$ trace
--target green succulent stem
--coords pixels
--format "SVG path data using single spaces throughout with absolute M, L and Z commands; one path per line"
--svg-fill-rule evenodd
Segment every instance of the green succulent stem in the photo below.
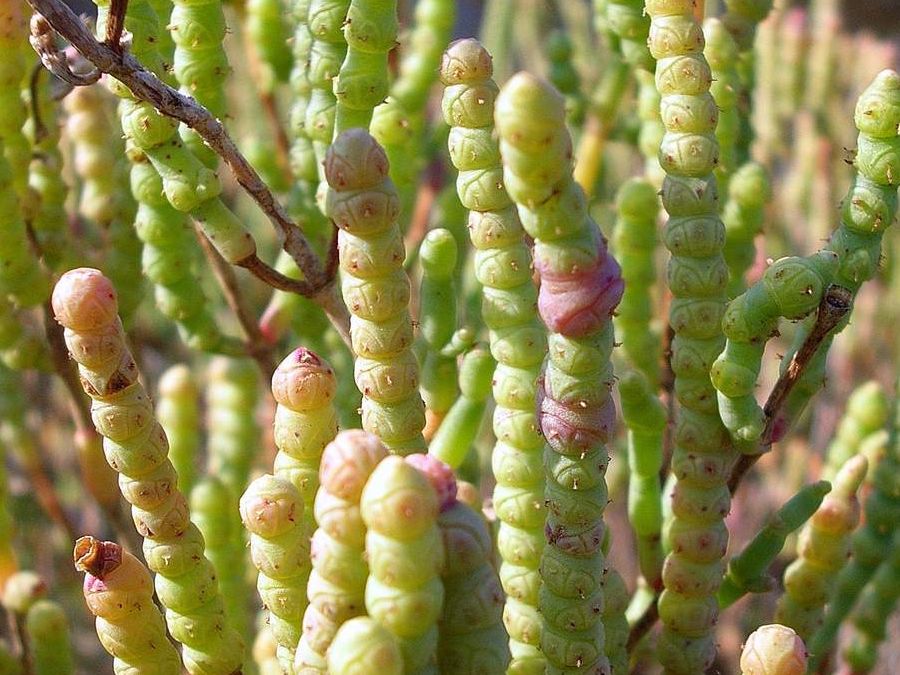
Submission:
M 501 89 L 494 111 L 503 165 L 503 184 L 516 205 L 523 229 L 534 239 L 534 267 L 540 278 L 537 308 L 548 332 L 548 350 L 536 394 L 539 427 L 548 446 L 543 459 L 545 484 L 544 513 L 531 502 L 527 523 L 545 521 L 546 546 L 541 557 L 542 586 L 538 596 L 542 623 L 540 648 L 551 672 L 604 672 L 609 667 L 601 618 L 604 601 L 605 556 L 602 549 L 605 527 L 603 516 L 609 498 L 605 475 L 609 459 L 608 449 L 615 423 L 615 408 L 610 392 L 614 379 L 610 358 L 614 343 L 611 317 L 622 296 L 624 286 L 618 264 L 607 249 L 607 242 L 588 212 L 586 198 L 572 176 L 571 139 L 565 128 L 565 105 L 562 97 L 550 84 L 520 72 Z M 530 504 L 519 498 L 520 509 Z
M 356 357 L 355 371 L 357 387 L 362 394 L 362 427 L 379 436 L 394 453 L 407 454 L 423 450 L 424 404 L 419 393 L 419 366 L 413 350 L 413 328 L 409 310 L 410 282 L 403 268 L 404 244 L 397 221 L 399 201 L 396 190 L 388 177 L 389 166 L 385 152 L 364 129 L 351 129 L 338 136 L 330 148 L 325 163 L 325 172 L 330 188 L 327 197 L 327 212 L 339 229 L 338 243 L 343 297 L 351 315 L 350 331 L 352 348 Z
M 746 594 L 763 592 L 772 588 L 773 584 L 771 579 L 767 574 L 767 570 L 782 550 L 788 536 L 801 527 L 813 516 L 831 489 L 831 485 L 826 481 L 820 481 L 804 487 L 781 507 L 745 547 L 742 552 L 729 561 L 725 578 L 717 594 L 718 603 L 721 609 L 727 608 Z
M 884 456 L 878 460 L 870 474 L 871 487 L 864 501 L 863 510 L 865 516 L 862 524 L 852 536 L 852 556 L 840 572 L 833 585 L 823 623 L 809 642 L 812 657 L 811 664 L 814 669 L 825 660 L 835 642 L 838 631 L 853 608 L 860 594 L 892 551 L 897 551 L 894 542 L 895 524 L 900 516 L 900 432 L 900 398 L 895 398 L 891 433 Z M 870 388 L 863 384 L 862 392 Z
M 760 280 L 728 304 L 722 322 L 722 329 L 727 339 L 725 348 L 712 365 L 709 376 L 717 392 L 718 408 L 722 421 L 738 446 L 753 453 L 767 423 L 767 418 L 754 396 L 766 344 L 770 336 L 777 334 L 779 318 L 797 320 L 806 317 L 817 309 L 837 270 L 839 262 L 836 254 L 830 251 L 821 251 L 811 256 L 782 258 L 771 265 Z
M 484 518 L 471 507 L 459 501 L 455 501 L 443 509 L 438 519 L 445 555 L 442 578 L 446 593 L 439 624 L 440 634 L 437 657 L 440 673 L 448 675 L 500 675 L 506 673 L 510 658 L 508 638 L 502 619 L 504 594 L 498 574 L 492 565 L 493 541 Z
M 662 493 L 659 476 L 663 463 L 663 440 L 667 419 L 666 410 L 645 378 L 638 371 L 627 371 L 620 377 L 619 386 L 623 420 L 628 431 L 627 435 L 629 476 L 628 499 L 629 520 L 637 538 L 637 551 L 639 567 L 643 578 L 650 587 L 661 591 L 663 562 L 662 533 L 663 518 L 662 509 Z
M 307 606 L 306 587 L 310 572 L 310 553 L 309 530 L 305 525 L 303 517 L 303 502 L 300 494 L 293 484 L 270 475 L 264 475 L 251 483 L 240 499 L 240 513 L 242 522 L 250 534 L 250 556 L 258 572 L 257 591 L 268 612 L 268 624 L 278 646 L 278 659 L 286 673 L 291 671 L 296 649 L 302 633 L 302 618 Z
M 230 673 L 239 668 L 243 660 L 243 639 L 225 624 L 224 607 L 212 566 L 204 556 L 204 540 L 196 527 L 190 522 L 186 497 L 177 489 L 177 475 L 167 455 L 168 445 L 165 433 L 156 419 L 151 401 L 139 378 L 139 371 L 125 341 L 112 283 L 96 269 L 80 268 L 66 273 L 57 283 L 51 300 L 56 320 L 63 325 L 67 349 L 78 365 L 82 386 L 92 401 L 92 415 L 96 429 L 104 438 L 104 450 L 109 464 L 120 474 L 120 489 L 131 506 L 135 527 L 144 538 L 144 557 L 155 574 L 156 593 L 165 609 L 169 632 L 182 644 L 185 667 L 191 675 L 213 672 Z
M 444 561 L 444 549 L 437 523 L 439 505 L 436 492 L 425 476 L 401 457 L 390 456 L 381 460 L 368 479 L 360 497 L 361 516 L 366 526 L 365 549 L 369 567 L 369 575 L 365 589 L 365 607 L 369 616 L 397 637 L 404 663 L 404 673 L 426 672 L 435 665 L 438 645 L 438 623 L 445 596 L 445 590 L 439 575 Z
M 461 40 L 450 45 L 444 56 L 439 77 L 445 86 L 442 102 L 443 116 L 451 128 L 448 144 L 452 161 L 459 172 L 456 183 L 459 199 L 469 211 L 469 235 L 474 248 L 474 273 L 482 288 L 481 315 L 490 333 L 490 351 L 497 363 L 492 380 L 493 397 L 496 404 L 492 424 L 497 441 L 492 452 L 492 468 L 497 481 L 494 496 L 499 522 L 498 547 L 502 561 L 500 575 L 507 598 L 504 619 L 511 640 L 512 658 L 510 673 L 536 673 L 544 671 L 545 661 L 539 650 L 540 617 L 537 611 L 540 585 L 539 566 L 544 539 L 542 455 L 546 444 L 540 435 L 536 411 L 536 382 L 546 349 L 546 336 L 534 309 L 537 293 L 532 278 L 532 259 L 518 212 L 503 186 L 503 170 L 494 131 L 493 108 L 498 89 L 492 78 L 491 56 L 476 40 Z M 449 442 L 452 438 L 449 425 L 442 438 L 448 443 L 433 443 L 430 450 L 454 466 L 462 462 L 464 449 Z
M 878 269 L 884 233 L 894 221 L 897 208 L 897 187 L 900 174 L 900 150 L 898 146 L 900 123 L 900 76 L 894 70 L 885 70 L 877 75 L 857 100 L 854 120 L 859 133 L 854 165 L 858 171 L 841 205 L 841 223 L 833 233 L 826 248 L 838 254 L 839 262 L 834 283 L 850 291 L 852 302 L 863 283 L 872 278 Z M 816 351 L 799 382 L 787 400 L 784 414 L 788 422 L 798 416 L 812 395 L 823 386 L 825 374 L 826 356 L 834 337 L 849 324 L 849 315 L 832 330 Z M 801 324 L 784 363 L 787 364 L 809 335 L 812 328 L 812 319 Z
M 294 669 L 297 675 L 319 675 L 327 672 L 326 656 L 330 652 L 337 656 L 337 649 L 329 650 L 342 625 L 365 612 L 365 591 L 369 570 L 365 552 L 366 527 L 360 511 L 360 497 L 366 483 L 378 464 L 387 456 L 388 451 L 377 437 L 359 430 L 349 430 L 339 433 L 323 452 L 319 474 L 320 486 L 315 498 L 314 513 L 318 527 L 312 537 L 312 569 L 307 587 L 308 606 L 303 618 L 303 633 L 295 656 Z
M 494 361 L 488 351 L 477 347 L 465 354 L 459 373 L 459 381 L 460 395 L 449 410 L 429 444 L 429 453 L 455 469 L 462 465 L 469 453 L 481 427 L 484 419 L 491 390 Z
M 662 203 L 669 216 L 662 240 L 671 253 L 666 278 L 673 297 L 668 318 L 675 334 L 672 344 L 671 368 L 675 376 L 674 390 L 679 406 L 675 429 L 672 471 L 676 479 L 671 501 L 673 518 L 667 532 L 670 550 L 663 573 L 664 589 L 657 606 L 664 626 L 658 646 L 658 656 L 667 675 L 697 673 L 709 668 L 715 656 L 714 627 L 719 613 L 715 596 L 723 576 L 728 534 L 724 519 L 730 509 L 730 496 L 726 482 L 736 456 L 715 405 L 715 391 L 709 378 L 709 369 L 724 345 L 721 322 L 724 313 L 728 272 L 722 253 L 725 237 L 724 226 L 718 215 L 718 190 L 714 173 L 719 153 L 715 133 L 719 111 L 711 93 L 712 69 L 703 54 L 704 36 L 690 0 L 647 0 L 646 9 L 651 18 L 649 49 L 656 62 L 656 86 L 661 96 L 660 114 L 665 130 L 658 157 L 666 176 L 662 186 Z
M 868 463 L 865 457 L 857 455 L 843 465 L 833 481 L 833 488 L 800 534 L 798 544 L 799 558 L 786 569 L 784 579 L 785 593 L 779 600 L 774 620 L 793 628 L 803 639 L 810 639 L 821 623 L 824 607 L 830 597 L 832 585 L 847 561 L 851 550 L 850 535 L 859 522 L 860 510 L 857 492 L 865 477 Z
M 199 390 L 190 367 L 184 364 L 178 364 L 168 368 L 161 376 L 158 385 L 157 417 L 169 440 L 169 457 L 177 473 L 179 490 L 190 495 L 191 489 L 196 482 L 200 443 Z

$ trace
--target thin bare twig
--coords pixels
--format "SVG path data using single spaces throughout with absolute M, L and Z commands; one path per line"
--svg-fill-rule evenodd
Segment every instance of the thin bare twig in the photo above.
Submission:
M 47 136 L 48 132 L 46 125 L 44 123 L 40 108 L 40 99 L 39 95 L 40 76 L 46 70 L 43 65 L 43 62 L 39 62 L 33 67 L 29 82 L 29 93 L 30 99 L 31 115 L 33 122 L 33 131 L 35 144 L 39 143 Z
M 332 275 L 336 275 L 339 264 L 339 229 L 335 226 L 333 226 L 333 230 L 327 254 L 326 265 L 326 271 Z
M 43 66 L 63 81 L 76 86 L 83 86 L 92 84 L 99 80 L 102 74 L 100 70 L 96 68 L 84 73 L 76 73 L 72 71 L 65 52 L 57 48 L 55 41 L 55 33 L 47 19 L 42 14 L 38 13 L 32 16 L 30 24 L 30 43 L 40 58 Z
M 833 285 L 828 288 L 819 305 L 815 322 L 806 339 L 782 373 L 772 390 L 764 406 L 766 424 L 755 454 L 745 454 L 741 456 L 731 474 L 728 484 L 730 491 L 734 494 L 744 476 L 763 454 L 767 452 L 773 443 L 783 437 L 789 424 L 794 420 L 785 420 L 782 416 L 782 408 L 796 384 L 801 378 L 807 366 L 827 337 L 848 313 L 852 306 L 853 293 L 848 289 L 837 285 Z
M 105 35 L 105 44 L 117 52 L 122 53 L 122 36 L 125 25 L 125 18 L 128 6 L 128 0 L 111 0 L 110 8 L 107 17 Z
M 144 67 L 127 51 L 119 52 L 96 40 L 72 11 L 59 0 L 27 0 L 30 4 L 55 31 L 64 38 L 101 72 L 109 74 L 127 86 L 136 99 L 149 103 L 163 114 L 178 120 L 194 130 L 223 159 L 239 183 L 267 216 L 281 236 L 284 250 L 290 255 L 303 273 L 306 283 L 300 284 L 261 266 L 259 259 L 248 259 L 243 265 L 252 271 L 265 273 L 260 278 L 278 288 L 305 295 L 321 305 L 343 336 L 348 332 L 349 315 L 333 291 L 335 277 L 329 277 L 322 263 L 301 231 L 246 159 L 240 152 L 220 121 L 191 98 L 166 85 Z
M 246 300 L 240 289 L 238 281 L 233 269 L 222 257 L 204 234 L 197 228 L 196 233 L 207 258 L 211 264 L 227 303 L 235 315 L 246 338 L 244 345 L 248 355 L 256 362 L 264 378 L 270 379 L 275 369 L 271 347 L 264 337 L 259 329 L 258 324 L 247 305 Z
M 763 454 L 767 452 L 773 443 L 783 437 L 791 420 L 784 420 L 781 415 L 783 407 L 793 389 L 804 373 L 806 368 L 824 341 L 852 308 L 853 293 L 844 287 L 832 285 L 825 292 L 818 308 L 815 322 L 806 339 L 776 382 L 764 406 L 766 424 L 755 454 L 742 454 L 727 481 L 731 495 L 735 493 L 742 479 Z M 649 631 L 658 617 L 657 599 L 635 623 L 629 636 L 629 648 Z
M 22 668 L 22 675 L 33 675 L 34 671 L 32 655 L 27 632 L 25 628 L 25 619 L 24 615 L 12 612 L 13 623 L 18 640 L 21 647 L 20 660 Z
M 658 593 L 654 600 L 649 604 L 644 613 L 634 624 L 629 632 L 626 649 L 630 654 L 640 641 L 652 628 L 659 617 L 658 608 Z

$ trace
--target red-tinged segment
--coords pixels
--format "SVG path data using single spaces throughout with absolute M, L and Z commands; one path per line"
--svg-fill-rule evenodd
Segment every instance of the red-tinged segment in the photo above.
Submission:
M 615 428 L 616 413 L 615 404 L 611 398 L 606 399 L 601 406 L 582 406 L 577 404 L 567 405 L 555 400 L 546 394 L 543 377 L 538 383 L 538 404 L 541 430 L 548 443 L 557 451 L 569 454 L 581 451 L 586 452 L 600 444 L 607 443 Z
M 333 400 L 336 390 L 336 377 L 330 365 L 309 349 L 302 347 L 296 349 L 280 363 L 273 375 L 272 382 L 272 392 L 276 402 L 294 411 L 302 411 L 320 407 Z
M 452 507 L 457 501 L 457 488 L 456 479 L 451 468 L 446 464 L 432 455 L 417 453 L 406 457 L 405 460 L 420 471 L 428 480 L 437 493 L 440 512 L 443 512 Z
M 624 285 L 619 264 L 608 252 L 605 242 L 601 240 L 598 244 L 598 254 L 594 267 L 575 274 L 556 274 L 549 265 L 537 266 L 541 281 L 538 303 L 539 312 L 549 330 L 571 337 L 582 337 L 597 331 L 609 319 L 622 298 Z
M 54 289 L 51 302 L 56 320 L 65 327 L 75 331 L 91 331 L 110 325 L 117 320 L 117 297 L 113 285 L 99 270 L 91 268 L 78 268 L 65 273 L 57 283 Z

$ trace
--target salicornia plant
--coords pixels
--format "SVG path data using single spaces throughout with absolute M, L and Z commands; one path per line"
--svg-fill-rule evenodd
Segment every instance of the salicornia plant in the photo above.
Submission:
M 0 605 L 0 673 L 31 675 L 102 672 L 207 675 L 684 675 L 845 675 L 890 670 L 893 619 L 900 604 L 900 391 L 900 228 L 896 228 L 900 159 L 900 91 L 895 40 L 879 37 L 899 14 L 856 2 L 853 30 L 845 29 L 839 0 L 774 3 L 770 0 L 484 0 L 97 0 L 76 18 L 66 0 L 0 0 Z M 71 546 L 85 583 L 70 572 Z

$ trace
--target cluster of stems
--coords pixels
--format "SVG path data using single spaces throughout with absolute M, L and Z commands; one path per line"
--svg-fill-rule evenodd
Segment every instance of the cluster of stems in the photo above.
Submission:
M 714 629 L 719 611 L 715 596 L 723 575 L 728 532 L 723 520 L 730 510 L 730 496 L 726 483 L 735 455 L 718 414 L 715 392 L 709 378 L 710 367 L 724 346 L 721 325 L 725 304 L 728 273 L 722 253 L 725 237 L 724 226 L 718 215 L 718 189 L 713 171 L 719 159 L 715 133 L 719 110 L 710 92 L 712 72 L 703 54 L 704 36 L 690 0 L 673 2 L 652 0 L 645 4 L 651 19 L 649 48 L 656 61 L 656 84 L 661 96 L 661 117 L 666 130 L 659 151 L 659 162 L 667 174 L 662 186 L 662 201 L 669 217 L 662 239 L 671 254 L 666 278 L 672 294 L 669 319 L 675 334 L 672 344 L 671 368 L 675 377 L 674 391 L 679 405 L 671 467 L 676 480 L 671 499 L 673 518 L 667 534 L 670 552 L 663 571 L 664 590 L 659 600 L 659 613 L 664 625 L 658 648 L 659 658 L 668 673 L 699 673 L 710 666 L 715 654 Z
M 876 323 L 861 286 L 881 272 L 896 287 L 897 247 L 884 236 L 896 218 L 900 169 L 900 76 L 892 69 L 878 73 L 856 101 L 854 175 L 829 241 L 812 255 L 763 259 L 801 244 L 779 220 L 809 215 L 806 244 L 824 236 L 840 165 L 827 156 L 850 130 L 832 111 L 850 87 L 838 57 L 837 0 L 814 0 L 812 9 L 781 10 L 756 40 L 773 0 L 604 0 L 557 4 L 552 17 L 566 29 L 541 35 L 550 11 L 537 1 L 487 0 L 484 35 L 497 41 L 497 62 L 475 38 L 450 41 L 461 4 L 440 0 L 245 0 L 98 0 L 97 39 L 61 0 L 0 0 L 0 338 L 0 600 L 9 616 L 12 657 L 0 643 L 0 672 L 63 675 L 76 671 L 65 607 L 45 597 L 46 552 L 16 551 L 24 480 L 60 537 L 113 526 L 122 545 L 88 536 L 75 540 L 74 566 L 84 573 L 83 596 L 116 673 L 212 675 L 619 675 L 640 669 L 651 650 L 665 675 L 698 675 L 716 665 L 719 615 L 746 596 L 783 588 L 771 624 L 747 635 L 739 663 L 742 675 L 806 675 L 839 663 L 854 675 L 872 671 L 900 594 L 900 432 L 880 383 L 870 380 L 852 393 L 832 439 L 817 410 L 809 450 L 829 445 L 819 475 L 794 475 L 784 503 L 728 557 L 732 495 L 755 460 L 782 439 L 825 380 L 827 353 L 858 303 L 851 341 L 856 350 Z M 240 18 L 249 77 L 269 127 L 240 130 L 265 183 L 228 135 L 231 49 L 226 15 Z M 74 505 L 66 458 L 43 447 L 64 435 L 29 420 L 26 397 L 51 414 L 61 408 L 45 371 L 54 372 L 68 388 L 81 480 L 110 522 Z M 787 321 L 799 324 L 776 384 L 762 405 L 766 358 Z M 220 163 L 276 225 L 279 236 L 263 235 Z M 789 121 L 795 134 L 793 166 L 783 182 L 777 144 Z M 619 574 L 612 532 L 622 510 L 634 538 L 615 536 L 635 577 Z M 137 311 L 151 287 L 166 330 Z M 797 531 L 797 555 L 778 579 L 776 559 Z M 229 266 L 245 267 L 270 289 L 246 288 Z M 230 308 L 241 338 L 221 331 L 221 305 Z M 627 472 L 607 473 L 616 447 L 627 450 Z M 116 519 L 125 499 L 140 541 Z M 498 85 L 518 60 L 549 80 L 522 71 Z M 878 378 L 879 350 L 858 358 Z M 212 266 L 222 297 L 211 297 L 205 265 Z M 659 280 L 658 242 L 670 253 Z M 159 374 L 157 409 L 146 387 Z M 785 213 L 767 207 L 774 186 Z M 652 647 L 639 646 L 659 619 Z M 272 268 L 261 256 L 284 248 Z M 617 399 L 625 429 L 617 438 Z M 259 371 L 272 387 L 261 397 Z
M 413 349 L 413 329 L 408 306 L 411 282 L 403 268 L 404 244 L 398 224 L 399 202 L 396 190 L 389 178 L 387 157 L 375 140 L 364 129 L 351 129 L 338 136 L 329 148 L 325 163 L 325 172 L 330 188 L 327 195 L 327 212 L 340 231 L 338 241 L 343 297 L 351 316 L 351 344 L 356 357 L 355 379 L 362 396 L 362 424 L 365 429 L 379 436 L 392 452 L 407 454 L 424 449 L 424 406 L 419 391 L 419 368 Z
M 445 86 L 442 107 L 445 121 L 451 126 L 449 145 L 451 160 L 459 172 L 456 189 L 463 206 L 469 209 L 469 233 L 474 249 L 475 274 L 483 289 L 481 315 L 490 332 L 490 350 L 497 363 L 492 382 L 494 402 L 493 429 L 497 441 L 492 453 L 492 469 L 497 482 L 493 497 L 499 522 L 498 545 L 502 560 L 500 572 L 506 597 L 505 622 L 511 638 L 513 674 L 543 671 L 544 661 L 539 649 L 541 619 L 537 612 L 540 585 L 539 564 L 544 542 L 543 475 L 541 464 L 545 443 L 539 432 L 534 385 L 547 349 L 544 330 L 533 310 L 537 295 L 532 279 L 532 259 L 518 213 L 505 188 L 498 144 L 494 137 L 494 103 L 498 89 L 492 78 L 491 57 L 476 40 L 460 40 L 449 47 L 441 64 L 441 79 Z M 432 452 L 453 465 L 449 455 L 440 453 L 441 444 L 432 445 Z
M 503 165 L 503 182 L 517 207 L 522 226 L 534 240 L 534 266 L 541 280 L 537 309 L 548 331 L 548 354 L 536 391 L 539 428 L 549 447 L 544 458 L 546 514 L 541 514 L 547 542 L 541 561 L 543 584 L 538 598 L 542 624 L 540 647 L 552 671 L 596 672 L 608 668 L 601 615 L 604 602 L 603 583 L 606 571 L 602 546 L 605 526 L 602 517 L 608 501 L 605 473 L 609 459 L 607 445 L 614 432 L 615 408 L 610 392 L 614 380 L 610 360 L 613 343 L 612 313 L 622 297 L 623 285 L 619 267 L 588 211 L 584 194 L 571 175 L 571 140 L 565 129 L 565 103 L 551 85 L 522 72 L 508 81 L 497 98 L 495 117 Z M 585 575 L 573 577 L 559 572 L 558 568 L 576 568 Z M 520 513 L 533 504 L 517 504 Z
M 307 587 L 308 606 L 303 619 L 303 632 L 295 658 L 295 671 L 301 675 L 313 675 L 326 672 L 326 656 L 341 625 L 365 612 L 365 591 L 368 572 L 365 550 L 366 529 L 360 508 L 360 498 L 364 487 L 375 468 L 388 454 L 384 445 L 373 435 L 357 430 L 340 432 L 323 452 L 318 476 L 320 486 L 315 496 L 314 513 L 318 528 L 312 536 L 312 569 Z
M 228 627 L 213 567 L 203 555 L 204 540 L 189 518 L 186 498 L 177 488 L 177 475 L 167 455 L 168 443 L 164 431 L 156 420 L 150 398 L 140 381 L 137 366 L 125 343 L 124 333 L 117 312 L 116 294 L 111 282 L 96 269 L 80 268 L 64 274 L 55 287 L 52 300 L 56 320 L 65 328 L 65 340 L 71 357 L 78 363 L 82 386 L 92 400 L 92 415 L 96 429 L 104 438 L 104 449 L 109 465 L 119 473 L 121 491 L 131 506 L 135 526 L 144 539 L 144 555 L 150 569 L 156 573 L 156 592 L 166 611 L 167 625 L 173 638 L 182 643 L 185 668 L 193 675 L 211 671 L 230 672 L 239 668 L 243 658 L 243 639 Z
M 112 78 L 108 83 L 113 92 L 122 98 L 119 108 L 122 129 L 128 142 L 148 159 L 160 177 L 165 198 L 178 211 L 190 214 L 221 256 L 230 263 L 237 263 L 255 255 L 256 244 L 244 225 L 220 198 L 222 187 L 216 172 L 204 164 L 185 144 L 179 136 L 177 122 L 159 112 L 149 103 L 135 99 L 128 88 Z M 132 35 L 132 52 L 148 69 L 157 74 L 163 73 L 163 57 L 157 46 L 159 31 L 158 17 L 145 0 L 129 3 L 124 24 Z M 99 2 L 98 31 L 104 31 L 109 14 L 109 0 Z M 186 28 L 195 26 L 201 35 L 205 30 L 203 19 L 189 22 Z M 185 30 L 180 36 L 189 41 L 194 39 L 193 31 Z M 216 11 L 221 11 L 219 2 L 206 3 Z M 195 86 L 190 78 L 183 74 L 187 87 Z M 189 69 L 193 59 L 191 54 L 184 65 Z M 200 69 L 206 65 L 201 57 Z

